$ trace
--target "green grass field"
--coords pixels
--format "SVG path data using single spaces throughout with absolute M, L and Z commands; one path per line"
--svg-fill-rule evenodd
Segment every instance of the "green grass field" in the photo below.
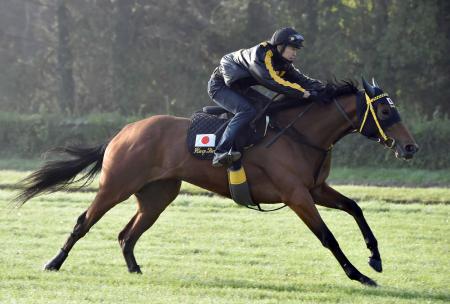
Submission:
M 43 264 L 57 252 L 71 231 L 76 219 L 94 197 L 94 192 L 57 193 L 32 200 L 20 209 L 10 209 L 8 202 L 15 192 L 6 188 L 0 191 L 0 303 L 446 303 L 450 302 L 450 228 L 449 224 L 450 192 L 449 188 L 385 188 L 354 186 L 337 186 L 343 193 L 358 199 L 368 221 L 378 239 L 384 270 L 381 274 L 374 272 L 367 264 L 368 252 L 354 219 L 340 211 L 319 208 L 324 219 L 350 260 L 359 270 L 377 281 L 381 287 L 375 289 L 364 286 L 347 278 L 330 252 L 326 250 L 292 211 L 286 209 L 273 213 L 264 214 L 236 206 L 232 201 L 215 196 L 206 196 L 204 191 L 189 185 L 183 185 L 183 193 L 163 214 L 153 227 L 143 235 L 136 247 L 136 257 L 144 272 L 142 276 L 128 274 L 117 240 L 117 235 L 135 212 L 134 197 L 111 210 L 74 248 L 59 273 L 41 271 Z M 9 185 L 21 178 L 24 173 L 1 171 L 0 184 Z

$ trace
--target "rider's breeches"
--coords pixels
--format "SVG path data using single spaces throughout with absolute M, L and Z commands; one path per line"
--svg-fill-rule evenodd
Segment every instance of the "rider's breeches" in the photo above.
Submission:
M 239 132 L 247 127 L 250 122 L 256 117 L 257 111 L 247 98 L 235 90 L 227 86 L 221 76 L 213 74 L 208 83 L 208 94 L 215 103 L 235 115 L 231 120 L 226 128 L 222 137 L 216 148 L 216 152 L 221 153 L 229 151 L 233 146 L 235 139 Z

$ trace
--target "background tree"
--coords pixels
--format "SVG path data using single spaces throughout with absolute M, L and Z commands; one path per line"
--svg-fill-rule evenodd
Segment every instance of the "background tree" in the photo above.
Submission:
M 57 53 L 58 55 L 57 68 L 59 76 L 59 82 L 58 101 L 61 111 L 68 114 L 73 113 L 75 102 L 75 85 L 73 75 L 73 57 L 71 48 L 70 27 L 71 16 L 66 4 L 66 0 L 59 0 L 57 10 L 57 20 L 58 46 Z
M 224 54 L 241 48 L 250 47 L 269 37 L 275 29 L 286 26 L 294 26 L 306 37 L 305 48 L 301 51 L 297 65 L 305 73 L 313 77 L 326 80 L 334 77 L 359 79 L 361 75 L 375 76 L 381 85 L 411 114 L 430 117 L 438 113 L 449 115 L 450 77 L 448 71 L 450 67 L 449 4 L 442 0 L 419 1 L 405 0 L 320 0 L 316 1 L 270 0 L 265 1 L 245 0 L 222 1 L 180 0 L 155 1 L 141 0 L 93 0 L 75 1 L 53 0 L 0 0 L 0 63 L 4 72 L 0 76 L 0 110 L 27 113 L 39 111 L 58 112 L 62 110 L 77 116 L 93 112 L 119 112 L 125 115 L 148 115 L 156 113 L 168 113 L 186 115 L 210 102 L 206 92 L 206 85 L 212 71 Z

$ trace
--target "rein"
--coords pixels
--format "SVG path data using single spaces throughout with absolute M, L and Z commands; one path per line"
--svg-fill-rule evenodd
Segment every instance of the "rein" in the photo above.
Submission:
M 352 132 L 358 131 L 356 130 L 359 129 L 355 126 L 353 122 L 345 111 L 341 104 L 338 102 L 336 98 L 333 98 L 333 101 L 336 107 L 344 118 L 349 122 L 352 128 Z
M 309 142 L 304 135 L 294 128 L 291 127 L 305 114 L 310 110 L 314 103 L 311 103 L 292 120 L 288 125 L 283 128 L 273 121 L 270 124 L 271 128 L 279 132 L 264 146 L 267 148 L 274 144 L 282 135 L 287 135 L 296 142 L 322 152 L 323 156 L 317 169 L 314 174 L 314 184 L 316 183 L 325 162 L 330 152 L 332 151 L 334 144 L 326 149 L 315 145 Z M 365 91 L 366 108 L 364 116 L 360 125 L 360 127 L 357 127 L 336 98 L 333 98 L 333 102 L 339 112 L 351 126 L 351 132 L 358 132 L 362 134 L 364 128 L 367 121 L 368 114 L 370 111 L 372 119 L 373 119 L 384 142 L 383 142 L 387 147 L 392 148 L 395 144 L 395 140 L 387 136 L 382 128 L 374 109 L 373 104 L 375 101 L 388 96 L 385 92 L 370 99 Z M 265 212 L 275 211 L 288 206 L 285 204 L 281 207 L 269 210 L 263 210 L 258 203 L 256 208 L 258 209 L 247 206 L 250 209 Z M 356 106 L 360 108 L 359 97 L 359 92 L 356 95 Z M 368 138 L 380 142 L 381 138 L 376 138 L 365 135 Z M 264 108 L 267 109 L 268 105 Z
M 289 129 L 293 126 L 295 122 L 299 119 L 307 112 L 308 112 L 313 105 L 313 103 L 312 103 L 308 105 L 306 109 L 305 109 L 297 115 L 295 119 L 294 119 L 285 127 L 278 132 L 274 138 L 265 145 L 266 148 L 268 148 L 274 143 Z

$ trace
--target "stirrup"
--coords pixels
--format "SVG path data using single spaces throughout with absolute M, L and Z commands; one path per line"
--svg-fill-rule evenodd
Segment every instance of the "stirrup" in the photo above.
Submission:
M 240 159 L 241 157 L 241 153 L 237 151 L 232 151 L 230 150 L 229 152 L 225 152 L 220 154 L 215 154 L 213 159 L 212 166 L 215 167 L 229 166 L 234 162 Z

